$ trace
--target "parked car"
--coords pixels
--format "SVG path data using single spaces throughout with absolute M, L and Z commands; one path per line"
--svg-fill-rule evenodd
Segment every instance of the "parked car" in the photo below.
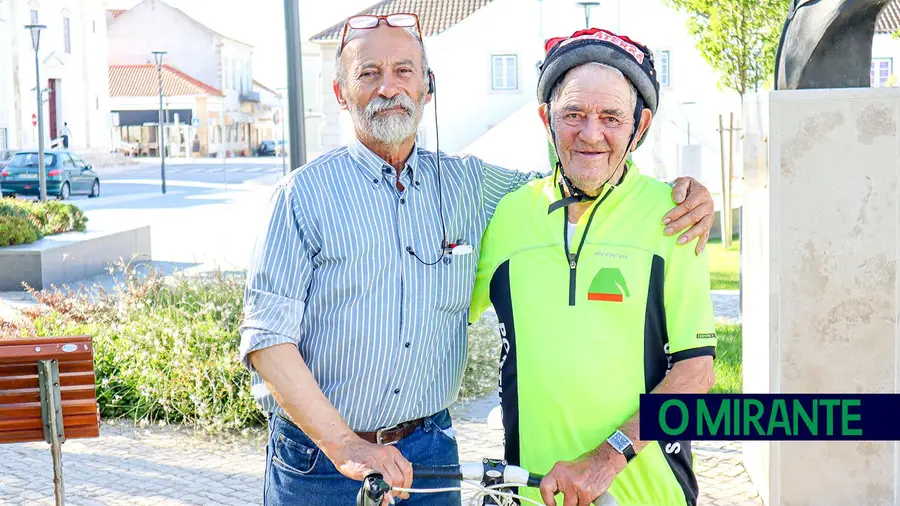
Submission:
M 257 156 L 276 156 L 276 145 L 275 141 L 270 140 L 266 140 L 261 142 L 256 151 Z
M 100 182 L 99 177 L 92 167 L 75 154 L 64 150 L 45 152 L 44 156 L 46 176 L 46 192 L 48 196 L 55 196 L 62 200 L 66 200 L 72 195 L 82 194 L 91 197 L 98 197 L 100 193 Z M 6 166 L 0 172 L 0 192 L 3 197 L 21 195 L 36 196 L 40 195 L 38 151 L 21 151 L 16 153 Z
M 0 169 L 4 168 L 12 159 L 16 152 L 17 151 L 0 151 Z

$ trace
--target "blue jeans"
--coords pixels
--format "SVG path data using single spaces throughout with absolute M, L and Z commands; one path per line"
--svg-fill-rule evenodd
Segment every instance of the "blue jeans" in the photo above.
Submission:
M 338 472 L 334 465 L 300 428 L 281 416 L 270 416 L 264 494 L 266 506 L 345 505 L 354 506 L 362 482 L 349 479 Z M 411 463 L 427 465 L 458 465 L 458 448 L 456 440 L 445 432 L 452 425 L 448 410 L 444 410 L 425 419 L 425 423 L 395 445 L 404 457 Z M 438 493 L 412 493 L 409 498 L 397 503 L 412 506 L 459 506 L 461 502 L 460 492 L 442 492 Z M 459 481 L 414 478 L 411 488 L 432 488 L 459 487 Z

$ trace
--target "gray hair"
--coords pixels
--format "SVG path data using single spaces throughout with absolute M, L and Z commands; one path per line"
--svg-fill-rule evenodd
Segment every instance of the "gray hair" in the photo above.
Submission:
M 338 50 L 335 55 L 335 81 L 343 88 L 346 86 L 347 72 L 342 58 L 343 52 Z M 423 40 L 419 38 L 417 31 L 412 28 L 402 28 L 415 38 L 420 46 L 422 53 L 422 59 L 423 79 L 426 84 L 428 81 L 428 72 L 429 66 Z M 344 43 L 345 46 L 352 40 L 359 37 L 363 30 L 356 30 L 350 29 Z
M 622 78 L 628 83 L 630 90 L 630 101 L 631 111 L 634 111 L 637 104 L 637 90 L 633 83 L 618 69 L 603 63 L 595 62 L 589 62 L 568 70 L 554 85 L 551 91 L 550 98 L 550 109 L 552 110 L 554 104 L 558 99 L 562 89 L 561 85 L 564 81 L 568 73 L 583 66 L 594 66 L 605 69 Z

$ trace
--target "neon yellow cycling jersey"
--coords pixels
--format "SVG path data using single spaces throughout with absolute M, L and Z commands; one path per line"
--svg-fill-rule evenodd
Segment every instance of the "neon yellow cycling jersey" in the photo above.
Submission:
M 671 186 L 640 174 L 631 163 L 624 177 L 608 196 L 605 191 L 579 219 L 569 248 L 565 240 L 568 210 L 560 209 L 548 214 L 548 206 L 562 198 L 552 176 L 530 183 L 502 199 L 483 237 L 470 317 L 472 323 L 492 304 L 497 312 L 503 345 L 501 359 L 501 397 L 507 461 L 546 475 L 557 461 L 574 459 L 598 447 L 639 409 L 639 395 L 650 391 L 663 380 L 674 361 L 714 354 L 717 342 L 706 253 L 696 254 L 693 245 L 676 245 L 677 236 L 665 237 L 661 219 L 672 206 Z M 649 443 L 615 480 L 610 491 L 621 506 L 644 505 L 695 505 L 699 489 L 692 468 L 691 448 L 688 441 L 662 441 Z M 542 502 L 536 488 L 520 489 L 521 494 Z

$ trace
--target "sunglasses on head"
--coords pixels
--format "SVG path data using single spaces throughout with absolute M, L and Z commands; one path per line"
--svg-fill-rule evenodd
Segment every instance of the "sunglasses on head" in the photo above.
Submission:
M 400 28 L 417 28 L 419 40 L 422 40 L 422 35 L 419 20 L 416 14 L 408 13 L 396 13 L 382 16 L 374 15 L 359 15 L 348 18 L 345 23 L 342 36 L 340 49 L 338 54 L 342 53 L 346 43 L 346 39 L 349 29 L 359 30 L 376 28 L 383 19 L 388 26 Z

